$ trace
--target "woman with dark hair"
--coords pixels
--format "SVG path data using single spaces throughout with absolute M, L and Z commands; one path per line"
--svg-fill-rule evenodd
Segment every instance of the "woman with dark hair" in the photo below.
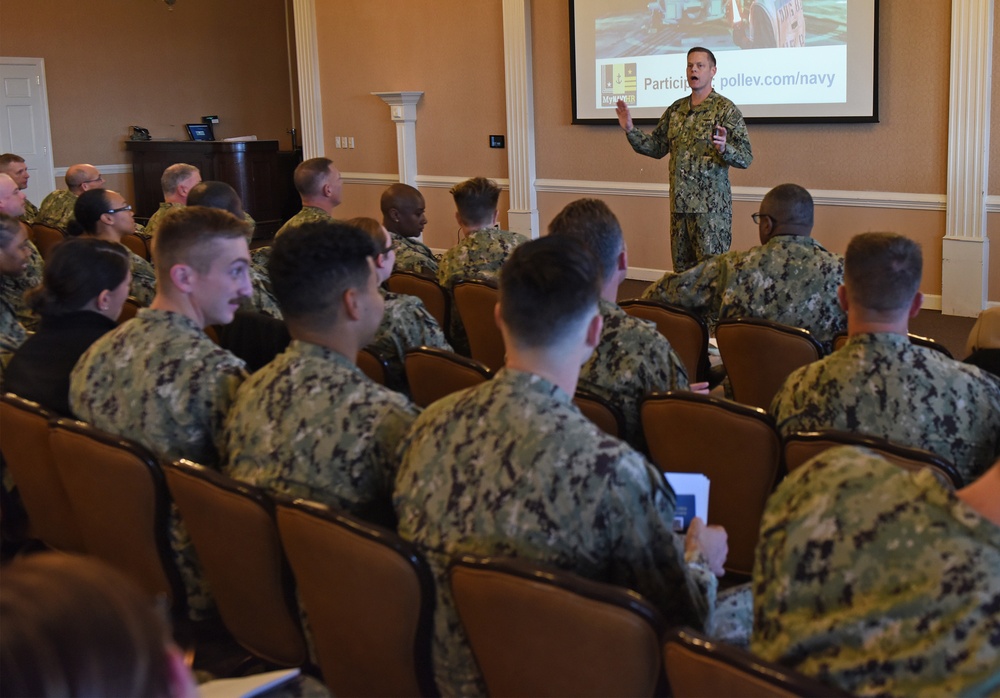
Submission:
M 193 698 L 198 694 L 194 681 L 161 616 L 154 610 L 152 601 L 139 592 L 121 573 L 94 558 L 57 553 L 41 553 L 21 558 L 4 567 L 0 587 L 0 696 L 66 697 L 71 696 L 148 696 L 160 698 Z
M 75 220 L 70 223 L 68 232 L 70 236 L 90 236 L 110 242 L 121 243 L 124 236 L 135 231 L 134 215 L 131 207 L 118 192 L 105 189 L 90 189 L 79 196 L 74 207 Z M 144 307 L 150 305 L 155 295 L 155 273 L 153 267 L 149 262 L 126 248 L 129 255 L 132 277 L 130 293 Z
M 24 342 L 11 359 L 4 378 L 4 389 L 64 415 L 72 415 L 68 402 L 69 376 L 79 357 L 97 338 L 114 328 L 129 292 L 130 274 L 128 252 L 122 245 L 86 236 L 64 240 L 54 248 L 45 266 L 42 285 L 28 293 L 27 303 L 41 318 L 40 330 Z

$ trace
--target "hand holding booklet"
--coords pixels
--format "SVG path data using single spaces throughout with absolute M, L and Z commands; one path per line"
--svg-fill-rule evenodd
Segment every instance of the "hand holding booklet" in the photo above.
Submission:
M 708 519 L 708 504 L 710 481 L 706 476 L 696 473 L 685 473 L 665 472 L 664 477 L 676 494 L 676 504 L 674 520 L 674 531 L 686 531 L 695 515 L 707 523 Z

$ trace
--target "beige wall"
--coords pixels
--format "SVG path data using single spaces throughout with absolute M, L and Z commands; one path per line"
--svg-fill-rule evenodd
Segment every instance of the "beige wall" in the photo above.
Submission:
M 0 55 L 45 58 L 54 165 L 59 168 L 83 161 L 99 165 L 131 163 L 123 145 L 132 124 L 148 127 L 153 137 L 187 140 L 184 124 L 200 122 L 201 115 L 217 114 L 222 122 L 215 127 L 216 138 L 254 134 L 261 139 L 279 139 L 282 150 L 291 147 L 286 130 L 293 125 L 285 21 L 285 0 L 178 0 L 173 9 L 156 0 L 89 0 L 85 3 L 56 0 L 3 1 L 0 5 Z M 109 185 L 131 191 L 131 176 L 109 177 Z

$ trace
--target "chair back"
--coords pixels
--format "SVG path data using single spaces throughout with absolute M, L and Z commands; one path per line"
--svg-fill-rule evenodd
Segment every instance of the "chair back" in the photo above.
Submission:
M 435 319 L 444 331 L 449 327 L 450 299 L 446 291 L 439 285 L 435 279 L 413 272 L 403 271 L 392 272 L 386 283 L 388 290 L 394 293 L 411 295 L 419 297 L 428 311 Z
M 141 258 L 147 261 L 151 260 L 150 250 L 145 238 L 135 233 L 128 233 L 122 237 L 121 242 L 132 252 Z
M 640 405 L 640 415 L 651 459 L 662 471 L 704 474 L 710 480 L 708 515 L 709 523 L 722 525 L 727 530 L 729 548 L 726 569 L 744 575 L 751 575 L 760 524 L 766 501 L 777 481 L 781 455 L 781 443 L 771 417 L 762 410 L 722 399 L 683 391 L 650 394 Z
M 671 695 L 675 698 L 728 698 L 735 696 L 750 698 L 844 696 L 849 694 L 773 662 L 766 661 L 742 649 L 714 641 L 688 628 L 677 628 L 668 631 L 663 648 L 664 664 Z
M 53 248 L 60 242 L 67 238 L 65 232 L 57 228 L 38 223 L 34 223 L 31 227 L 32 231 L 32 240 L 37 248 L 43 260 L 47 260 Z
M 382 385 L 386 385 L 387 375 L 389 369 L 388 362 L 374 347 L 363 347 L 359 352 L 356 359 L 357 365 L 371 380 Z
M 431 643 L 433 628 L 434 584 L 429 567 L 415 549 L 390 531 L 321 504 L 278 497 L 277 518 L 281 539 L 295 576 L 301 602 L 305 610 L 324 680 L 334 695 L 357 696 L 430 695 L 437 694 L 431 661 Z
M 66 552 L 86 552 L 84 542 L 74 516 L 70 501 L 57 471 L 49 440 L 49 426 L 55 415 L 34 402 L 19 397 L 11 393 L 4 393 L 0 398 L 0 451 L 16 485 L 29 519 L 29 535 L 51 548 Z
M 823 355 L 821 346 L 808 331 L 761 319 L 738 318 L 719 321 L 716 330 L 716 338 L 731 386 L 735 401 L 768 410 L 772 400 L 790 373 L 802 366 L 817 360 Z
M 480 280 L 463 279 L 456 282 L 452 290 L 454 298 L 455 310 L 459 315 L 466 332 L 472 357 L 488 366 L 492 370 L 497 371 L 503 366 L 505 359 L 505 349 L 501 333 L 495 322 L 494 309 L 499 297 L 499 291 L 495 284 Z
M 637 593 L 624 588 L 589 580 L 568 572 L 545 568 L 522 560 L 463 557 L 451 565 L 449 575 L 454 601 L 490 696 L 653 696 L 662 675 L 660 641 L 663 623 L 657 610 Z
M 185 590 L 170 547 L 170 501 L 166 483 L 157 459 L 141 445 L 104 432 L 82 422 L 64 418 L 56 421 L 51 429 L 50 438 L 57 469 L 70 501 L 88 553 L 116 567 L 142 590 L 152 596 L 166 594 L 177 617 L 183 616 L 187 605 Z
M 125 301 L 122 307 L 122 309 L 116 322 L 120 325 L 136 316 L 138 312 L 143 306 L 135 297 L 129 296 Z
M 860 446 L 874 451 L 897 466 L 914 471 L 929 467 L 946 488 L 956 490 L 963 486 L 963 479 L 951 462 L 929 451 L 892 442 L 883 438 L 832 429 L 824 429 L 808 432 L 796 432 L 785 437 L 784 450 L 785 467 L 789 473 L 801 466 L 812 458 L 831 448 L 843 445 Z
M 239 482 L 208 468 L 186 460 L 164 466 L 169 488 L 193 543 L 224 624 L 240 645 L 259 658 L 280 666 L 301 666 L 308 661 L 308 650 L 300 622 L 291 571 L 286 562 L 278 533 L 271 500 L 258 488 Z
M 606 433 L 620 439 L 625 430 L 624 418 L 620 410 L 602 397 L 586 390 L 578 389 L 572 400 L 584 415 Z
M 406 352 L 404 363 L 407 380 L 414 403 L 421 407 L 425 407 L 437 400 L 450 394 L 479 384 L 492 378 L 493 372 L 483 363 L 446 350 L 424 346 L 410 349 Z
M 949 358 L 954 358 L 946 346 L 934 339 L 911 333 L 908 333 L 908 337 L 913 344 L 936 350 Z M 834 338 L 833 347 L 835 351 L 840 349 L 847 344 L 849 337 L 846 333 L 840 333 Z
M 685 365 L 691 382 L 708 381 L 710 364 L 708 356 L 709 336 L 707 325 L 699 315 L 682 307 L 653 301 L 632 299 L 623 301 L 618 305 L 629 315 L 654 322 L 658 330 L 668 341 Z

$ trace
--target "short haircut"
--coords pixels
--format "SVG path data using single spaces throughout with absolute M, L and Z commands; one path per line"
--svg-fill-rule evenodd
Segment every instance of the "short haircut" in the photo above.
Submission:
M 172 673 L 167 651 L 170 636 L 163 620 L 155 613 L 152 602 L 118 571 L 94 558 L 58 553 L 41 553 L 13 560 L 0 577 L 0 696 L 169 696 L 172 692 Z
M 158 278 L 169 273 L 169 269 L 176 264 L 188 264 L 201 274 L 211 269 L 213 241 L 249 236 L 249 226 L 226 211 L 200 206 L 173 207 L 166 213 L 153 241 L 153 254 Z
M 528 348 L 542 348 L 558 343 L 585 318 L 596 310 L 600 295 L 600 269 L 597 259 L 583 246 L 565 237 L 549 236 L 524 243 L 515 249 L 502 268 L 499 279 L 501 316 L 516 342 Z
M 166 168 L 161 177 L 161 187 L 164 195 L 173 194 L 180 183 L 194 174 L 199 173 L 199 169 L 192 165 L 184 163 L 175 163 Z
M 45 264 L 42 284 L 27 293 L 26 298 L 29 307 L 41 316 L 50 317 L 62 315 L 79 310 L 105 290 L 113 290 L 124 282 L 131 267 L 127 249 L 122 245 L 89 237 L 77 237 L 64 240 L 55 246 Z
M 607 279 L 612 275 L 617 267 L 617 260 L 624 246 L 622 231 L 618 219 L 602 200 L 585 198 L 574 201 L 563 208 L 551 222 L 548 229 L 550 235 L 571 237 L 583 243 L 597 259 L 601 267 L 602 280 Z
M 0 248 L 7 248 L 21 231 L 21 222 L 19 218 L 10 216 L 4 213 L 0 213 Z
M 26 162 L 24 158 L 16 154 L 10 153 L 0 154 L 0 171 L 6 171 L 8 166 L 14 163 L 21 163 Z
M 375 243 L 363 230 L 340 221 L 315 221 L 293 227 L 275 240 L 268 263 L 269 276 L 274 294 L 285 318 L 297 320 L 335 320 L 338 316 L 341 298 L 347 289 L 360 287 L 367 283 L 372 270 L 369 260 L 379 254 Z
M 697 52 L 701 52 L 707 54 L 710 62 L 713 67 L 717 65 L 715 56 L 713 52 L 706 48 L 698 46 L 689 49 L 687 53 L 687 57 L 689 58 L 691 54 Z
M 92 235 L 96 234 L 97 224 L 101 216 L 109 210 L 110 204 L 107 190 L 103 188 L 89 190 L 81 194 L 77 199 L 74 205 L 74 220 L 70 221 L 67 232 L 71 236 L 76 236 L 84 233 Z
M 922 253 L 919 245 L 910 239 L 896 233 L 880 232 L 870 232 L 857 235 L 850 241 L 845 254 L 844 277 L 849 299 L 864 308 L 881 312 L 898 311 L 908 308 L 919 289 L 922 273 Z
M 380 255 L 386 252 L 386 245 L 390 243 L 391 237 L 384 232 L 381 223 L 374 219 L 369 217 L 356 217 L 345 222 L 349 225 L 360 229 L 368 235 L 374 243 Z
M 471 224 L 476 224 L 491 219 L 496 211 L 501 189 L 494 181 L 481 177 L 476 177 L 455 185 L 450 191 L 454 199 L 457 211 L 464 222 Z
M 383 192 L 380 199 L 380 209 L 383 216 L 387 216 L 389 212 L 392 208 L 399 208 L 409 203 L 418 203 L 423 201 L 423 196 L 418 189 L 404 183 L 394 183 L 386 188 Z
M 238 217 L 242 217 L 244 212 L 241 199 L 233 187 L 225 182 L 209 180 L 198 183 L 190 190 L 187 200 L 187 206 L 203 206 L 227 211 Z
M 770 190 L 764 197 L 769 211 L 773 211 L 773 218 L 779 223 L 808 226 L 812 226 L 814 222 L 814 204 L 810 193 L 804 188 L 798 185 L 790 183 L 786 183 L 777 186 Z
M 77 188 L 83 183 L 88 181 L 88 173 L 84 170 L 82 165 L 73 165 L 68 168 L 64 178 L 68 188 L 73 189 Z
M 324 157 L 316 157 L 304 161 L 295 168 L 293 179 L 296 190 L 303 196 L 315 196 L 320 194 L 326 178 L 329 174 L 334 161 Z

